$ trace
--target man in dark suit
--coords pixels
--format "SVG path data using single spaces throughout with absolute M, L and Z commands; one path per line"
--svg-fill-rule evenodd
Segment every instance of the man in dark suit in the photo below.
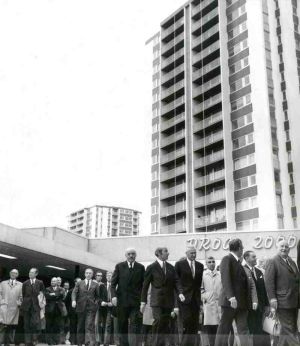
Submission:
M 99 306 L 98 313 L 97 311 L 96 318 L 96 346 L 100 346 L 99 345 L 104 343 L 104 336 L 106 320 L 107 313 L 106 304 L 106 298 L 107 300 L 106 293 L 107 293 L 105 287 L 100 287 L 105 285 L 102 281 L 103 275 L 101 271 L 97 271 L 95 275 L 96 282 L 98 283 L 99 287 L 99 291 L 101 291 L 106 294 L 105 295 L 104 299 Z
M 181 284 L 185 300 L 184 302 L 178 301 L 179 310 L 183 325 L 183 331 L 182 346 L 193 346 L 198 344 L 197 340 L 199 324 L 199 316 L 201 297 L 200 290 L 201 288 L 203 271 L 204 267 L 201 263 L 196 261 L 197 252 L 195 247 L 189 247 L 186 252 L 186 259 L 176 262 L 175 269 Z
M 300 278 L 299 271 L 294 261 L 289 256 L 290 247 L 287 241 L 283 240 L 277 243 L 278 250 L 278 254 L 267 262 L 265 274 L 265 283 L 268 296 L 270 303 L 271 310 L 276 311 L 279 320 L 281 325 L 281 329 L 278 346 L 282 346 L 288 344 L 289 346 L 300 345 L 300 342 L 297 336 L 297 317 L 299 305 L 299 282 Z
M 264 277 L 262 271 L 255 267 L 257 263 L 256 254 L 252 251 L 246 251 L 244 254 L 244 259 L 246 263 L 244 266 L 247 274 L 252 276 L 255 285 L 258 301 L 258 306 L 256 310 L 250 309 L 248 312 L 248 325 L 249 331 L 253 336 L 253 346 L 258 346 L 262 345 L 267 346 L 271 346 L 270 335 L 263 331 L 263 319 L 265 311 L 269 304 L 266 290 L 265 286 Z
M 38 297 L 40 293 L 44 294 L 45 289 L 44 285 L 42 281 L 37 279 L 38 272 L 38 268 L 32 268 L 29 272 L 29 279 L 23 283 L 22 290 L 23 302 L 22 300 L 21 311 L 23 312 L 24 322 L 24 337 L 26 345 L 33 345 L 37 344 L 38 334 L 40 330 L 41 326 L 40 315 L 40 307 Z
M 70 326 L 69 330 L 70 330 L 69 340 L 72 346 L 73 345 L 77 345 L 77 315 L 75 310 L 72 306 L 72 293 L 74 288 L 72 288 L 68 292 L 65 298 L 65 304 L 68 312 L 68 316 L 70 321 Z M 81 278 L 76 278 L 74 281 L 74 287 L 81 281 Z
M 249 344 L 248 335 L 247 318 L 248 312 L 251 302 L 249 302 L 250 296 L 248 278 L 246 273 L 239 259 L 243 254 L 243 245 L 241 239 L 232 239 L 229 243 L 229 249 L 230 253 L 223 258 L 220 265 L 220 268 L 222 287 L 219 300 L 219 305 L 221 305 L 221 318 L 216 337 L 215 346 L 227 346 L 229 333 L 232 325 L 233 320 L 235 320 L 238 333 L 241 345 L 246 346 Z
M 63 301 L 64 295 L 64 289 L 57 285 L 57 278 L 53 277 L 51 280 L 51 286 L 47 288 L 45 292 L 46 302 L 46 327 L 47 341 L 48 345 L 56 345 L 61 344 L 64 340 L 64 327 L 63 318 L 66 312 L 66 308 Z
M 85 271 L 85 279 L 79 282 L 74 288 L 72 294 L 72 307 L 76 308 L 77 318 L 77 339 L 78 345 L 84 345 L 82 344 L 93 346 L 95 345 L 95 320 L 96 312 L 98 308 L 100 299 L 99 285 L 92 280 L 93 274 L 93 270 L 88 267 Z
M 70 313 L 72 301 L 71 300 L 71 296 L 70 283 L 67 281 L 65 281 L 63 285 L 64 290 L 64 294 L 63 301 L 65 305 L 67 313 L 67 315 L 63 318 L 64 322 L 64 331 L 66 343 L 68 342 L 66 341 L 70 341 Z
M 114 306 L 117 306 L 118 327 L 121 346 L 129 346 L 128 333 L 129 322 L 130 324 L 130 330 L 132 338 L 131 344 L 135 346 L 141 344 L 141 328 L 142 322 L 141 315 L 139 311 L 140 301 L 145 269 L 143 265 L 135 261 L 136 257 L 136 250 L 132 248 L 128 248 L 125 253 L 126 261 L 117 264 L 113 273 L 111 284 L 111 290 L 112 302 Z
M 153 340 L 152 342 L 153 346 L 162 346 L 166 345 L 166 337 L 170 331 L 170 318 L 175 305 L 175 292 L 179 297 L 180 301 L 184 302 L 185 299 L 180 281 L 173 266 L 167 262 L 169 254 L 168 249 L 164 247 L 160 247 L 156 249 L 155 254 L 157 260 L 147 267 L 142 292 L 140 312 L 144 313 L 145 307 L 147 300 L 148 290 L 151 283 L 151 294 L 150 303 L 154 320 L 152 327 L 153 329 Z

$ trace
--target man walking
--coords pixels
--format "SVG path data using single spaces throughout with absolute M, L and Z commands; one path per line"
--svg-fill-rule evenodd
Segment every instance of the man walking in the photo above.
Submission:
M 38 334 L 41 328 L 40 313 L 41 307 L 40 309 L 38 297 L 41 293 L 44 294 L 45 290 L 44 285 L 42 281 L 37 279 L 38 272 L 38 268 L 32 268 L 29 272 L 29 279 L 23 283 L 22 290 L 22 294 L 23 300 L 21 305 L 21 309 L 23 313 L 24 321 L 24 334 L 25 344 L 29 346 L 37 344 Z
M 253 335 L 253 346 L 258 346 L 262 345 L 266 346 L 270 346 L 271 344 L 270 336 L 264 332 L 262 328 L 263 324 L 263 320 L 265 309 L 269 305 L 268 300 L 263 274 L 261 270 L 255 267 L 257 263 L 256 254 L 252 251 L 246 251 L 244 254 L 244 259 L 246 263 L 244 267 L 245 267 L 247 275 L 251 275 L 255 284 L 256 291 L 258 300 L 258 306 L 256 310 L 250 309 L 248 312 L 248 326 L 250 334 Z
M 205 270 L 203 274 L 203 278 L 201 290 L 201 296 L 203 304 L 204 316 L 203 330 L 207 335 L 210 346 L 214 346 L 215 342 L 216 334 L 217 330 L 220 320 L 220 315 L 219 298 L 221 290 L 221 276 L 219 272 L 215 269 L 216 265 L 215 258 L 210 255 L 206 260 L 207 270 Z
M 250 296 L 248 278 L 246 273 L 239 259 L 243 254 L 243 245 L 241 239 L 232 239 L 229 243 L 229 249 L 230 253 L 221 260 L 220 269 L 222 286 L 219 303 L 221 306 L 221 318 L 216 337 L 215 346 L 227 346 L 229 333 L 232 325 L 233 320 L 235 320 L 240 342 L 242 346 L 248 346 L 248 338 L 247 315 L 248 314 L 249 300 Z
M 151 283 L 150 303 L 154 320 L 152 327 L 153 331 L 153 346 L 162 346 L 166 345 L 166 336 L 170 334 L 170 318 L 175 305 L 175 291 L 179 297 L 180 301 L 184 302 L 185 299 L 180 281 L 173 266 L 167 262 L 169 255 L 168 249 L 165 247 L 160 247 L 155 250 L 156 261 L 151 264 L 147 267 L 142 292 L 141 305 L 140 309 L 143 314 L 147 302 L 148 290 Z
M 101 302 L 98 310 L 97 311 L 95 320 L 96 336 L 96 345 L 99 345 L 104 343 L 104 335 L 105 329 L 106 317 L 107 311 L 105 307 L 106 305 L 106 291 L 103 283 L 102 280 L 103 275 L 102 272 L 98 271 L 97 273 L 96 271 L 95 279 L 97 283 L 99 286 L 99 292 L 102 292 L 101 291 L 105 293 L 104 301 Z
M 96 312 L 98 308 L 98 304 L 100 299 L 99 289 L 99 285 L 92 280 L 93 274 L 93 270 L 88 267 L 85 271 L 85 279 L 77 283 L 74 288 L 72 292 L 72 307 L 76 308 L 77 318 L 77 338 L 78 346 L 85 345 L 95 346 L 95 318 Z
M 193 346 L 198 344 L 197 340 L 198 336 L 199 322 L 199 316 L 201 297 L 200 290 L 202 282 L 203 271 L 204 267 L 201 263 L 196 261 L 197 252 L 195 247 L 188 247 L 186 254 L 186 259 L 176 262 L 175 269 L 180 282 L 185 300 L 183 303 L 178 298 L 178 305 L 183 327 L 182 346 Z
M 17 269 L 10 270 L 10 279 L 0 282 L 0 314 L 2 318 L 1 322 L 4 328 L 0 336 L 0 344 L 15 344 L 15 334 L 19 319 L 19 310 L 22 300 L 22 283 L 17 280 L 19 273 Z
M 297 317 L 299 305 L 299 282 L 300 278 L 299 271 L 294 261 L 289 256 L 290 248 L 288 242 L 284 240 L 277 243 L 278 254 L 266 263 L 265 280 L 266 289 L 270 303 L 270 307 L 276 312 L 281 325 L 281 331 L 278 343 L 278 346 L 282 346 L 286 344 L 290 346 L 295 346 L 300 344 L 297 334 Z
M 129 324 L 130 324 L 131 340 L 130 344 L 134 346 L 140 345 L 141 341 L 141 327 L 142 321 L 139 309 L 143 282 L 145 270 L 144 266 L 136 261 L 136 250 L 133 248 L 128 248 L 125 253 L 126 261 L 117 264 L 113 273 L 111 284 L 111 296 L 113 305 L 117 307 L 117 314 L 120 343 L 121 346 L 129 346 L 128 333 Z
M 51 280 L 51 286 L 47 288 L 45 292 L 46 302 L 46 329 L 47 341 L 48 345 L 56 345 L 61 344 L 64 340 L 64 329 L 63 316 L 67 310 L 63 301 L 64 297 L 64 289 L 57 285 L 57 278 L 53 277 Z

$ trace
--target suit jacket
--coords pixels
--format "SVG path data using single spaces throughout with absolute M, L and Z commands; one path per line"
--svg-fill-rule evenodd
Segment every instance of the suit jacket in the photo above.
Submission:
M 280 255 L 276 255 L 276 256 L 269 260 L 266 265 L 265 277 L 265 281 L 266 289 L 269 300 L 273 299 L 277 299 L 278 303 L 278 308 L 290 309 L 299 307 L 299 281 L 300 277 L 298 268 L 292 259 L 288 257 L 289 262 L 292 268 L 290 268 Z
M 222 260 L 220 266 L 220 271 L 221 277 L 222 287 L 219 300 L 219 304 L 224 307 L 230 307 L 230 303 L 229 298 L 234 297 L 236 298 L 238 308 L 243 309 L 249 309 L 249 298 L 250 296 L 248 278 L 246 273 L 243 267 L 240 262 L 236 260 L 232 254 L 227 254 Z
M 72 297 L 72 290 L 74 289 L 69 289 L 67 293 L 64 293 L 64 297 L 63 300 L 65 304 L 66 308 L 68 312 L 69 313 L 72 308 L 72 300 L 71 295 Z
M 40 292 L 44 293 L 45 292 L 45 288 L 43 283 L 41 280 L 35 279 L 35 281 L 34 285 L 31 285 L 31 283 L 30 279 L 24 282 L 22 286 L 22 293 L 23 299 L 21 307 L 22 312 L 23 311 L 29 311 L 32 306 L 34 311 L 40 311 L 40 308 L 38 300 L 38 296 Z
M 100 299 L 99 286 L 97 283 L 92 280 L 91 279 L 89 290 L 88 290 L 84 279 L 75 286 L 72 292 L 72 301 L 76 301 L 76 312 L 79 313 L 86 311 L 94 311 L 96 312 L 98 308 L 98 304 Z
M 163 270 L 157 260 L 147 267 L 144 280 L 142 292 L 141 301 L 146 303 L 149 286 L 151 283 L 151 291 L 150 306 L 153 307 L 174 308 L 175 302 L 175 292 L 178 294 L 183 293 L 183 290 L 181 284 L 174 267 L 166 261 L 166 274 L 164 274 Z
M 252 304 L 254 303 L 257 303 L 258 305 L 258 300 L 256 288 L 253 276 L 252 275 L 251 271 L 248 266 L 245 265 L 244 268 L 246 274 L 248 279 L 248 292 L 251 294 L 248 294 L 248 298 L 247 303 L 248 301 L 248 308 L 251 312 L 252 308 Z
M 46 313 L 54 313 L 57 306 L 62 316 L 63 315 L 66 308 L 65 309 L 65 304 L 63 300 L 64 298 L 64 289 L 61 287 L 57 287 L 55 291 L 51 285 L 50 287 L 46 288 L 45 294 L 46 300 Z
M 262 312 L 264 311 L 265 307 L 269 305 L 268 298 L 266 290 L 263 272 L 259 269 L 255 267 L 254 266 L 255 275 L 256 273 L 256 278 L 249 268 L 245 264 L 245 266 L 251 275 L 255 284 L 258 302 L 258 310 Z
M 100 307 L 100 314 L 102 310 L 103 315 L 107 314 L 109 312 L 114 316 L 116 317 L 117 315 L 117 310 L 115 306 L 111 306 L 111 307 L 106 306 L 104 307 Z M 107 288 L 107 283 L 106 283 L 104 284 L 103 285 L 104 295 L 105 299 L 104 301 L 108 303 L 109 301 L 111 304 L 112 300 L 111 287 L 110 290 L 110 295 Z
M 178 300 L 178 304 L 185 304 L 196 303 L 200 307 L 201 297 L 201 288 L 204 266 L 199 262 L 195 261 L 195 274 L 194 278 L 193 278 L 191 269 L 188 260 L 184 258 L 184 260 L 176 262 L 175 266 L 175 270 L 181 284 L 183 293 L 185 297 L 185 301 L 182 303 Z
M 113 273 L 111 283 L 111 293 L 112 297 L 117 297 L 118 301 L 118 306 L 127 307 L 138 307 L 140 304 L 141 294 L 144 277 L 145 269 L 143 265 L 137 262 L 135 262 L 131 273 L 127 261 L 117 264 Z

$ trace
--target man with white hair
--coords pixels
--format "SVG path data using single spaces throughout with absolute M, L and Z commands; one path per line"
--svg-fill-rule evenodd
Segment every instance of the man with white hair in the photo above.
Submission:
M 144 266 L 136 261 L 136 250 L 133 248 L 128 248 L 125 252 L 126 261 L 117 264 L 113 273 L 111 284 L 111 300 L 113 305 L 117 307 L 117 315 L 118 327 L 120 342 L 120 346 L 129 346 L 128 333 L 129 326 L 130 324 L 131 345 L 136 346 L 141 345 L 141 331 L 142 319 L 139 310 L 141 299 L 141 295 L 145 270 Z
M 300 342 L 297 336 L 297 319 L 298 309 L 300 305 L 299 292 L 299 284 L 300 276 L 299 271 L 294 261 L 289 256 L 290 248 L 288 242 L 284 240 L 282 240 L 277 243 L 278 254 L 268 261 L 266 265 L 265 276 L 265 283 L 271 309 L 276 312 L 281 325 L 281 329 L 278 346 L 282 346 L 286 344 L 290 346 L 299 345 Z
M 178 297 L 178 305 L 183 325 L 183 329 L 182 346 L 196 345 L 199 325 L 199 316 L 201 297 L 201 288 L 203 272 L 204 267 L 201 263 L 196 261 L 197 252 L 196 248 L 192 246 L 188 246 L 186 252 L 186 259 L 176 262 L 175 266 L 175 270 L 180 281 L 185 299 L 182 303 Z

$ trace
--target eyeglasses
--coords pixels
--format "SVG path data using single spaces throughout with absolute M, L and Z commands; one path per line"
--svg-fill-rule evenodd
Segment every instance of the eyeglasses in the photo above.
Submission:
M 209 264 L 210 263 L 215 263 L 215 261 L 208 261 L 207 263 Z

